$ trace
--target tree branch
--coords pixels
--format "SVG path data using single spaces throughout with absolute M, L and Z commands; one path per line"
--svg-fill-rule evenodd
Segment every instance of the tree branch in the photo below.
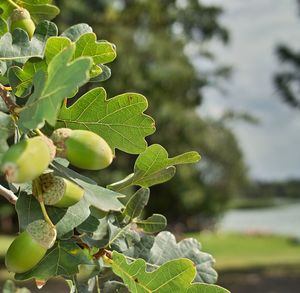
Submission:
M 0 195 L 7 199 L 9 202 L 15 205 L 18 198 L 17 197 L 12 191 L 4 187 L 0 184 Z
M 15 109 L 18 108 L 18 105 L 14 103 L 14 102 L 11 98 L 9 91 L 1 84 L 0 85 L 0 95 L 7 107 L 10 113 L 14 114 L 15 113 Z

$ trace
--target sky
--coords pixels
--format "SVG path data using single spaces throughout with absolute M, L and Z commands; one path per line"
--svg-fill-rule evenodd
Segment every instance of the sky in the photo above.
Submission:
M 238 122 L 231 126 L 237 137 L 248 167 L 250 176 L 255 179 L 262 180 L 283 180 L 291 178 L 300 178 L 300 111 L 291 108 L 282 102 L 273 84 L 273 74 L 281 68 L 275 53 L 276 44 L 284 43 L 300 51 L 300 16 L 296 0 L 202 0 L 202 2 L 210 4 L 217 4 L 223 7 L 224 11 L 221 21 L 230 31 L 231 39 L 230 44 L 225 47 L 216 42 L 209 46 L 215 52 L 220 62 L 232 65 L 234 69 L 232 78 L 225 86 L 226 94 L 212 89 L 205 90 L 205 100 L 199 110 L 201 116 L 210 116 L 218 118 L 227 109 L 250 113 L 260 120 L 260 125 L 253 125 L 243 122 Z

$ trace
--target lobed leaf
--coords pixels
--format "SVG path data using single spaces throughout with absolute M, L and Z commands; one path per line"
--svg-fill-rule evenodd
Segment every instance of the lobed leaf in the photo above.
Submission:
M 89 130 L 96 133 L 105 139 L 113 150 L 117 148 L 125 152 L 135 154 L 144 151 L 147 145 L 145 137 L 151 134 L 155 131 L 154 122 L 152 118 L 142 113 L 147 109 L 148 105 L 146 98 L 139 94 L 131 93 L 123 94 L 107 100 L 104 88 L 95 88 L 84 95 L 70 107 L 63 106 L 58 117 L 56 128 L 65 127 L 73 129 L 82 129 Z
M 153 215 L 144 220 L 139 220 L 135 221 L 135 222 L 139 228 L 144 229 L 142 230 L 146 233 L 154 233 L 159 232 L 164 229 L 167 225 L 167 220 L 163 215 L 157 214 L 153 214 Z
M 196 283 L 187 289 L 186 293 L 229 293 L 231 292 L 219 286 L 215 285 L 207 284 L 202 284 Z
M 90 33 L 94 31 L 93 30 L 88 24 L 82 23 L 81 24 L 77 24 L 70 27 L 64 31 L 61 35 L 62 37 L 66 37 L 72 41 L 73 42 L 77 41 L 80 36 L 86 33 Z
M 175 173 L 175 169 L 174 165 L 192 163 L 199 161 L 201 157 L 197 152 L 188 152 L 177 156 L 170 159 L 166 150 L 161 146 L 157 144 L 153 144 L 147 148 L 144 152 L 139 155 L 135 163 L 134 168 L 134 172 L 122 180 L 118 182 L 109 185 L 108 188 L 115 190 L 121 190 L 133 185 L 137 185 L 143 187 L 148 187 L 165 182 L 169 180 L 173 177 Z
M 31 40 L 29 38 L 26 32 L 21 29 L 16 29 L 12 34 L 8 32 L 3 35 L 0 39 L 0 61 L 8 63 L 14 61 L 21 63 L 25 63 L 29 58 L 36 57 L 43 58 L 44 50 L 47 39 L 51 36 L 57 35 L 57 28 L 55 24 L 51 22 L 47 21 L 43 21 L 38 24 Z M 6 73 L 2 69 L 1 71 L 2 75 Z M 4 68 L 3 65 L 0 67 Z
M 195 239 L 191 238 L 185 239 L 177 243 L 174 235 L 169 232 L 160 232 L 156 237 L 153 245 L 150 251 L 149 257 L 146 261 L 152 264 L 161 265 L 170 260 L 180 258 L 187 258 L 193 261 L 195 265 L 197 272 L 195 280 L 196 282 L 213 283 L 217 282 L 217 274 L 213 267 L 215 261 L 212 256 L 206 253 L 202 252 L 199 242 Z
M 20 113 L 20 118 L 18 122 L 21 127 L 25 129 L 29 129 L 42 128 L 46 120 L 51 125 L 55 125 L 57 116 L 63 100 L 72 94 L 76 88 L 82 85 L 87 81 L 89 76 L 88 73 L 91 66 L 91 59 L 86 57 L 77 59 L 71 63 L 70 61 L 76 48 L 72 45 L 55 56 L 48 65 L 47 76 L 44 71 L 39 71 L 35 74 L 33 82 L 35 89 Z
M 36 23 L 38 23 L 42 21 L 43 20 L 50 20 L 57 16 L 60 11 L 58 7 L 56 6 L 51 4 L 53 0 L 15 0 L 14 2 L 22 7 L 26 8 L 30 13 L 31 16 Z M 5 19 L 7 20 L 15 7 L 10 1 L 5 0 L 1 0 L 0 3 L 0 7 L 2 11 L 1 16 Z
M 132 293 L 149 293 L 153 292 L 162 293 L 176 292 L 181 293 L 186 291 L 190 287 L 196 272 L 192 261 L 185 259 L 179 259 L 170 261 L 166 263 L 153 272 L 146 272 L 146 263 L 143 259 L 138 259 L 128 265 L 125 256 L 115 251 L 114 250 L 112 261 L 112 269 L 115 274 L 122 278 L 122 279 Z

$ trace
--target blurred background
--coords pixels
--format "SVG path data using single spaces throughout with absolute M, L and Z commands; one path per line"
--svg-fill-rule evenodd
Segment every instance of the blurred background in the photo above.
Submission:
M 232 0 L 163 0 L 159 1 L 145 0 L 56 0 L 56 4 L 62 9 L 56 20 L 61 31 L 72 24 L 83 22 L 92 26 L 99 39 L 106 39 L 117 46 L 118 59 L 111 65 L 112 77 L 103 83 L 110 97 L 128 91 L 143 93 L 149 99 L 149 114 L 156 119 L 157 132 L 147 141 L 162 144 L 172 156 L 190 150 L 197 150 L 203 157 L 198 165 L 180 166 L 174 179 L 166 184 L 153 187 L 147 213 L 161 213 L 167 216 L 170 230 L 177 232 L 178 238 L 195 237 L 202 243 L 203 250 L 211 253 L 216 259 L 216 267 L 219 273 L 219 283 L 235 293 L 261 292 L 268 293 L 298 292 L 300 288 L 300 62 L 300 4 L 295 0 L 254 0 L 250 1 Z M 0 199 L 0 257 L 2 264 L 5 251 L 12 240 L 12 234 L 17 232 L 17 223 L 14 211 L 4 200 Z M 132 171 L 135 157 L 117 152 L 117 160 L 109 171 L 90 174 L 101 184 L 106 184 L 122 178 Z M 53 292 L 54 284 L 50 282 L 42 292 Z M 1 280 L 9 277 L 3 268 L 0 273 Z

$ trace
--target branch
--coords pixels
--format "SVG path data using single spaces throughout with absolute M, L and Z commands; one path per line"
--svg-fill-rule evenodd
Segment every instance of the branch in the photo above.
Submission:
M 17 197 L 12 191 L 4 187 L 0 184 L 0 195 L 7 199 L 9 202 L 15 205 L 18 198 Z
M 11 98 L 10 93 L 7 89 L 6 87 L 1 84 L 0 85 L 0 95 L 7 107 L 10 113 L 15 113 L 15 109 L 18 108 L 19 108 L 17 104 L 15 104 L 13 100 Z

